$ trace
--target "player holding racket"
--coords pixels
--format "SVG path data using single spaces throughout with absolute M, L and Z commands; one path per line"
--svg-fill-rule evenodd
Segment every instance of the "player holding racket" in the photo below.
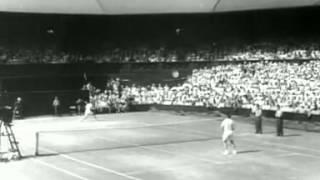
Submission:
M 231 116 L 232 115 L 228 114 L 226 119 L 223 120 L 220 126 L 222 129 L 223 130 L 222 139 L 224 146 L 224 153 L 222 154 L 226 155 L 229 154 L 229 149 L 231 145 L 232 149 L 231 153 L 233 154 L 237 154 L 236 147 L 234 141 L 234 137 L 235 126 L 234 122 L 231 118 Z
M 91 114 L 96 120 L 96 116 L 94 111 L 94 107 L 92 102 L 87 102 L 89 103 L 86 103 L 85 107 L 85 111 L 83 119 L 80 121 L 82 121 L 86 120 Z

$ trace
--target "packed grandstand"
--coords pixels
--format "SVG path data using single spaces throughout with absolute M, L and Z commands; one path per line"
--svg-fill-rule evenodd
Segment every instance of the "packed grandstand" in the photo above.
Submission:
M 43 97 L 39 98 L 39 105 L 49 101 L 60 93 L 62 104 L 73 105 L 79 97 L 74 97 L 77 93 L 70 91 L 79 91 L 82 85 L 91 81 L 90 93 L 90 98 L 99 112 L 120 112 L 129 110 L 129 104 L 152 104 L 212 107 L 233 107 L 250 108 L 259 103 L 263 109 L 273 110 L 279 105 L 287 111 L 295 112 L 316 111 L 320 105 L 320 45 L 319 28 L 316 23 L 307 24 L 304 20 L 307 15 L 310 20 L 316 20 L 318 10 L 296 10 L 284 11 L 248 12 L 197 15 L 119 16 L 28 15 L 2 14 L 0 25 L 6 25 L 7 29 L 0 29 L 0 64 L 3 69 L 0 90 L 17 91 L 33 102 L 36 93 L 26 95 L 26 91 L 46 91 L 51 99 Z M 163 74 L 170 74 L 176 70 L 174 77 Z M 57 91 L 68 90 L 66 95 Z M 83 82 L 82 74 L 87 74 Z M 50 81 L 56 82 L 54 86 Z
M 277 105 L 280 105 L 285 111 L 303 113 L 310 110 L 315 112 L 320 105 L 320 70 L 320 61 L 294 62 L 296 63 L 285 62 L 260 61 L 255 63 L 218 65 L 206 68 L 194 69 L 191 76 L 182 84 L 171 87 L 165 84 L 154 84 L 146 86 L 138 86 L 134 85 L 121 87 L 121 92 L 118 88 L 119 79 L 111 81 L 112 86 L 104 91 L 96 94 L 95 98 L 97 107 L 109 109 L 113 105 L 117 107 L 122 104 L 124 105 L 127 98 L 132 98 L 136 104 L 152 104 L 175 105 L 197 106 L 210 107 L 234 107 L 251 108 L 257 104 L 261 105 L 263 109 L 270 110 L 275 110 Z
M 78 53 L 77 54 L 60 51 L 56 51 L 52 49 L 38 50 L 40 49 L 30 49 L 26 48 L 12 49 L 0 46 L 0 64 L 44 64 L 48 63 L 53 64 L 78 63 L 92 62 L 97 63 L 146 63 L 169 62 L 186 62 L 219 61 L 241 61 L 246 60 L 250 61 L 269 60 L 293 60 L 300 59 L 305 60 L 316 59 L 320 59 L 320 47 L 318 43 L 314 42 L 290 45 L 291 44 L 285 44 L 281 45 L 274 43 L 261 42 L 260 43 L 237 46 L 222 47 L 218 46 L 207 45 L 203 47 L 195 48 L 168 48 L 164 47 L 154 48 L 143 47 L 137 48 L 115 48 L 103 50 L 102 52 L 95 54 L 85 55 Z

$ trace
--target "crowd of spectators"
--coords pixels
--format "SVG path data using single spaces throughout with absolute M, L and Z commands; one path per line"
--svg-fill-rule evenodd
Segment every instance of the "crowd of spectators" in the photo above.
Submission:
M 293 60 L 298 59 L 303 60 L 307 60 L 314 59 L 312 60 L 320 59 L 320 48 L 319 44 L 313 43 L 304 43 L 291 45 L 283 44 L 282 45 L 278 44 L 278 45 L 267 43 L 260 43 L 258 44 L 245 45 L 241 47 L 230 48 L 228 53 L 222 59 L 230 61 L 245 60 L 251 60 L 255 61 L 260 60 Z
M 153 85 L 146 87 L 137 87 L 134 85 L 124 88 L 122 94 L 133 97 L 136 104 L 153 104 L 176 105 L 198 106 L 211 107 L 237 107 L 250 108 L 258 104 L 264 109 L 275 110 L 278 104 L 286 111 L 299 112 L 312 111 L 316 112 L 320 106 L 320 61 L 312 61 L 299 63 L 293 62 L 260 61 L 252 63 L 238 64 L 229 63 L 229 64 L 214 66 L 210 68 L 195 69 L 190 77 L 182 84 L 172 87 L 165 85 Z
M 69 53 L 61 51 L 58 51 L 51 49 L 40 50 L 40 48 L 26 49 L 28 48 L 20 48 L 8 49 L 0 46 L 0 64 L 58 64 L 75 63 L 79 63 L 87 61 L 93 61 L 95 57 L 93 56 L 84 56 L 77 53 Z
M 227 61 L 252 60 L 281 60 L 304 59 L 320 59 L 320 46 L 316 43 L 303 43 L 300 45 L 293 45 L 270 43 L 255 43 L 257 44 L 241 45 L 219 45 L 215 44 L 207 45 L 202 45 L 195 48 L 167 48 L 163 46 L 158 48 L 144 47 L 118 48 L 109 47 L 101 50 L 90 53 L 88 52 L 84 54 L 72 52 L 66 52 L 52 49 L 34 48 L 17 48 L 11 49 L 4 46 L 0 46 L 0 64 L 30 64 L 71 63 L 83 63 L 87 62 L 102 63 L 111 63 L 109 62 L 126 63 L 130 62 L 141 63 L 170 62 L 186 62 L 209 61 L 223 60 Z

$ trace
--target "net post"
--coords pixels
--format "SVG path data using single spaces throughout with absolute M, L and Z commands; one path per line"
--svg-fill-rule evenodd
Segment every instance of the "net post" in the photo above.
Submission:
M 39 154 L 39 132 L 36 132 L 35 137 L 36 135 L 35 139 L 36 137 L 35 141 L 36 139 L 35 144 L 35 156 L 38 156 Z

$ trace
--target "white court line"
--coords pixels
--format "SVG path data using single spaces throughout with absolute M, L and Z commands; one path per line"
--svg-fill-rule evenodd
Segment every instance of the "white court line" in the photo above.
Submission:
M 51 153 L 58 154 L 56 155 L 64 158 L 78 163 L 83 164 L 90 167 L 97 169 L 113 174 L 129 179 L 134 180 L 143 180 L 138 178 L 137 178 L 114 170 L 100 166 L 96 164 L 85 161 L 71 156 L 70 155 L 60 154 L 58 152 L 45 148 L 40 148 L 43 150 Z
M 279 155 L 275 156 L 280 158 L 283 157 L 297 156 L 300 156 L 302 154 L 298 153 L 293 152 L 295 153 L 291 153 Z M 288 150 L 288 152 L 289 152 L 289 151 Z
M 320 157 L 318 156 L 313 155 L 309 154 L 301 153 L 296 153 L 301 156 L 302 156 L 315 158 L 320 159 Z
M 276 150 L 279 150 L 290 153 L 295 153 L 297 155 L 306 156 L 310 157 L 319 158 L 320 160 L 320 157 L 316 155 L 309 154 L 306 152 L 298 152 L 293 150 L 297 150 L 307 151 L 311 152 L 320 153 L 320 151 L 314 150 L 315 149 L 306 148 L 290 145 L 286 145 L 278 143 L 268 142 L 262 142 L 262 143 L 255 140 L 252 139 L 248 140 L 250 139 L 243 140 L 245 139 L 241 139 L 242 141 L 253 142 L 257 142 L 262 144 L 259 145 L 270 145 L 279 146 L 277 147 L 278 149 Z M 290 150 L 284 150 L 283 148 L 292 149 Z M 273 148 L 268 147 L 269 149 L 274 150 Z M 283 149 L 280 149 L 281 148 Z
M 278 143 L 264 142 L 263 143 L 257 141 L 252 139 L 251 140 L 245 139 L 247 140 L 241 139 L 241 141 L 246 141 L 250 143 L 255 142 L 262 143 L 257 146 L 265 146 L 262 148 L 267 149 L 273 151 L 280 151 L 289 153 L 288 156 L 299 156 L 297 155 L 303 156 L 315 158 L 320 159 L 320 157 L 316 155 L 308 154 L 309 153 L 298 152 L 293 150 L 294 148 L 281 144 Z M 273 145 L 277 146 L 277 148 L 267 147 L 264 145 Z M 312 149 L 309 149 L 307 148 L 303 150 L 307 150 L 312 151 Z M 292 149 L 290 150 L 286 150 L 282 148 Z M 316 152 L 320 153 L 320 151 L 313 150 Z M 281 157 L 285 157 L 285 155 L 281 156 L 282 155 L 278 155 Z M 298 150 L 302 150 L 303 149 L 298 149 Z M 297 148 L 295 149 L 297 150 Z
M 84 180 L 88 180 L 90 179 L 86 178 L 74 173 L 62 168 L 56 166 L 52 164 L 48 163 L 45 162 L 37 159 L 32 159 L 32 161 L 33 161 L 40 164 L 48 167 L 63 173 L 69 175 L 78 179 Z
M 185 165 L 183 166 L 177 166 L 169 168 L 170 167 L 164 168 L 151 168 L 140 170 L 133 171 L 127 172 L 127 174 L 132 175 L 137 175 L 150 172 L 159 172 L 170 171 L 178 169 L 185 168 L 194 167 L 194 165 Z
M 266 142 L 261 143 L 264 144 L 269 144 L 276 145 L 291 149 L 301 150 L 312 151 L 310 152 L 320 153 L 320 151 L 318 150 L 312 149 L 310 148 L 306 148 L 292 145 L 286 145 L 278 143 Z

